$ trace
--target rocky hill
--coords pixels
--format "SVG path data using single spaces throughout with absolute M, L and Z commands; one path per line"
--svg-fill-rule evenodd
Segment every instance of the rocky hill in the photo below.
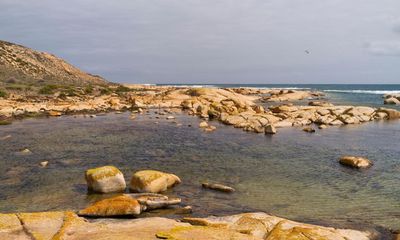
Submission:
M 17 83 L 33 85 L 44 85 L 48 84 L 69 85 L 103 84 L 107 83 L 104 78 L 86 73 L 75 67 L 63 60 L 49 53 L 41 52 L 19 45 L 3 41 L 0 40 L 0 85 L 4 85 L 8 83 L 16 84 Z

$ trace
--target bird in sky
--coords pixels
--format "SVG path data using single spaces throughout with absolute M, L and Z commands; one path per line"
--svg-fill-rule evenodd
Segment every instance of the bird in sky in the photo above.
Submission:
M 306 55 L 307 54 L 309 54 L 311 53 L 307 50 L 305 50 Z

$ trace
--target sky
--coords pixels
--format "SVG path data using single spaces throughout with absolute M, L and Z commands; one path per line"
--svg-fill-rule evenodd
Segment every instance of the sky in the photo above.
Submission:
M 111 81 L 125 83 L 179 83 L 184 84 L 197 83 L 201 84 L 224 83 L 290 84 L 309 83 L 400 83 L 400 0 L 394 0 L 189 0 L 63 0 L 0 0 L 0 39 L 20 44 L 38 50 L 52 53 L 87 72 L 100 75 Z

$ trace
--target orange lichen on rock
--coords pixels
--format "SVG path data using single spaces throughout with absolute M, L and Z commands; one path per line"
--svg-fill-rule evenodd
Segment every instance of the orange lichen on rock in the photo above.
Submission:
M 119 196 L 99 201 L 80 211 L 79 210 L 79 215 L 88 216 L 93 216 L 100 217 L 111 216 L 134 215 L 139 215 L 141 211 L 141 207 L 138 201 L 135 199 L 126 195 Z

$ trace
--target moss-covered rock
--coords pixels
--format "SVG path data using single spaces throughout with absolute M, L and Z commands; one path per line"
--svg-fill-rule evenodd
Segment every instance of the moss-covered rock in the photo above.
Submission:
M 89 191 L 90 190 L 101 193 L 122 192 L 126 190 L 126 185 L 124 177 L 121 171 L 117 168 L 113 166 L 106 166 L 87 170 L 85 176 L 87 183 Z
M 131 179 L 130 186 L 130 190 L 134 192 L 144 192 L 157 193 L 165 191 L 169 188 L 181 182 L 180 178 L 176 175 L 162 172 L 153 170 L 142 170 L 144 171 L 139 171 L 134 174 Z

